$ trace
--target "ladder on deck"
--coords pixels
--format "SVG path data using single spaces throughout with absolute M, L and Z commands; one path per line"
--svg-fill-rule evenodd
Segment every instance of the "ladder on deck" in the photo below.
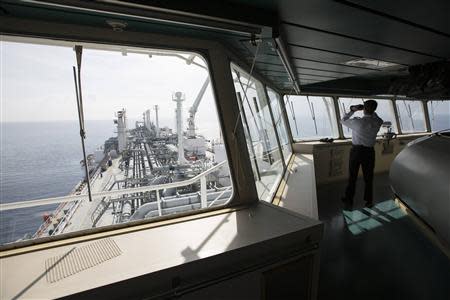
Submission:
M 106 211 L 110 205 L 111 203 L 111 198 L 109 197 L 104 197 L 101 201 L 97 206 L 91 216 L 92 224 L 92 228 L 96 227 L 97 224 L 100 219 Z

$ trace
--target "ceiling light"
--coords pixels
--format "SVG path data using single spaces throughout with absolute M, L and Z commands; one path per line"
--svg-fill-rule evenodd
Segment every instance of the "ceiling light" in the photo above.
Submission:
M 106 23 L 110 26 L 111 26 L 114 31 L 119 32 L 123 32 L 125 28 L 126 28 L 128 24 L 125 22 L 117 20 L 106 20 Z
M 395 66 L 399 66 L 399 64 L 372 59 L 364 58 L 360 58 L 356 59 L 345 62 L 346 65 L 371 68 L 380 69 L 389 68 Z

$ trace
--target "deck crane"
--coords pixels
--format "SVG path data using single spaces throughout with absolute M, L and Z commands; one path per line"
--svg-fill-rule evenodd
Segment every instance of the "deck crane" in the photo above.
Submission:
M 179 147 L 183 149 L 185 154 L 191 159 L 195 160 L 199 157 L 202 157 L 206 155 L 206 149 L 205 138 L 201 136 L 196 136 L 195 116 L 197 112 L 200 103 L 202 99 L 210 81 L 209 76 L 208 76 L 202 86 L 193 104 L 189 110 L 189 116 L 187 120 L 188 121 L 187 134 L 186 138 L 183 138 L 182 133 L 179 137 Z M 187 65 L 194 65 L 203 69 L 208 70 L 207 67 L 195 61 L 196 55 L 191 53 L 188 57 L 178 54 L 174 54 L 169 52 L 159 51 L 157 52 L 153 51 L 148 54 L 150 58 L 154 55 L 157 56 L 168 56 L 175 57 L 179 59 L 184 60 Z M 177 117 L 177 128 L 181 128 L 181 119 Z M 179 150 L 180 154 L 183 150 Z
M 192 139 L 196 137 L 195 126 L 195 116 L 196 112 L 208 85 L 210 81 L 208 76 L 203 84 L 193 104 L 189 110 L 188 127 L 188 138 Z M 187 57 L 179 54 L 175 54 L 168 52 L 161 51 L 155 52 L 157 51 L 153 51 L 149 53 L 149 57 L 156 56 L 168 56 L 175 57 L 181 59 L 185 61 L 187 65 L 195 65 L 206 70 L 208 69 L 205 66 L 194 61 L 197 56 L 198 55 L 192 54 Z
M 187 131 L 188 138 L 194 138 L 196 137 L 195 126 L 195 116 L 197 112 L 199 104 L 200 104 L 204 94 L 208 86 L 210 81 L 209 77 L 207 77 L 200 90 L 193 104 L 190 108 L 189 110 L 188 127 L 188 133 Z

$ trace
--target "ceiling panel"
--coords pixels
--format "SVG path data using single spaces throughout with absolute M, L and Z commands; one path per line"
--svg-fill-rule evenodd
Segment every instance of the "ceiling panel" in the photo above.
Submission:
M 258 57 L 256 61 L 256 64 L 258 68 L 260 68 L 264 69 L 269 68 L 275 70 L 285 70 L 283 64 L 278 62 L 270 62 L 258 60 L 261 59 Z
M 366 74 L 374 72 L 380 72 L 379 70 L 359 68 L 352 67 L 343 65 L 324 63 L 313 61 L 298 59 L 291 59 L 294 66 L 298 67 L 318 69 L 326 71 L 330 71 L 352 75 L 357 75 Z
M 261 1 L 243 0 L 210 0 L 212 6 L 204 5 L 199 2 L 194 6 L 179 0 L 177 5 L 171 2 L 149 1 L 155 5 L 184 9 L 202 14 L 240 21 L 265 20 L 261 24 L 273 24 L 277 16 L 281 23 L 281 31 L 284 35 L 293 67 L 298 76 L 302 86 L 313 86 L 316 91 L 320 90 L 332 92 L 345 91 L 359 93 L 386 92 L 391 81 L 406 74 L 387 70 L 377 71 L 369 68 L 347 66 L 343 63 L 359 58 L 369 58 L 402 64 L 402 67 L 443 60 L 450 58 L 450 27 L 449 22 L 450 0 L 435 0 L 426 2 L 419 0 L 334 0 L 265 0 Z M 165 34 L 196 37 L 218 41 L 236 54 L 249 68 L 253 64 L 256 51 L 258 52 L 255 70 L 262 74 L 280 89 L 291 90 L 292 84 L 270 38 L 272 28 L 268 27 L 257 48 L 250 43 L 250 34 L 235 34 L 209 28 L 201 28 L 139 20 L 132 17 L 113 17 L 125 21 L 129 24 L 128 31 L 157 32 Z M 106 27 L 105 18 L 111 18 L 106 14 L 93 12 L 83 13 L 61 8 L 43 8 L 40 2 L 8 0 L 3 2 L 1 14 L 15 17 L 50 21 L 55 23 L 78 24 L 99 27 Z M 65 0 L 71 3 L 77 3 L 81 6 L 87 5 L 88 1 Z M 233 8 L 239 6 L 247 10 Z M 246 11 L 253 15 L 249 18 Z
M 258 72 L 263 73 L 268 73 L 280 75 L 281 73 L 282 75 L 287 74 L 284 68 L 277 67 L 271 66 L 257 66 L 256 69 Z
M 316 83 L 319 81 L 314 80 L 304 79 L 300 79 L 300 86 L 303 87 L 307 85 Z
M 368 58 L 403 64 L 412 65 L 436 61 L 436 58 L 397 49 L 385 47 L 380 45 L 364 42 L 343 37 L 290 25 L 284 25 L 285 32 L 288 43 L 302 46 L 315 47 L 322 49 L 329 49 L 333 51 L 351 54 Z M 346 61 L 333 61 L 336 63 L 343 63 Z
M 324 81 L 335 80 L 336 78 L 318 76 L 306 75 L 299 75 L 299 79 L 302 81 L 306 81 L 304 80 L 318 82 Z
M 422 0 L 379 0 L 375 1 L 371 0 L 349 0 L 348 2 L 354 3 L 387 15 L 395 17 L 408 22 L 414 23 L 445 34 L 450 35 L 450 20 L 449 16 L 450 12 L 450 1 L 446 0 L 436 0 L 425 2 Z
M 341 63 L 352 60 L 357 58 L 361 58 L 363 56 L 351 55 L 347 53 L 338 53 L 332 50 L 321 50 L 321 49 L 302 46 L 292 44 L 288 44 L 289 48 L 290 54 L 293 59 L 306 59 L 318 61 L 322 62 L 335 63 Z
M 269 64 L 282 65 L 282 64 L 278 55 L 276 54 L 258 54 L 258 56 L 256 61 L 257 65 L 259 62 L 263 62 L 267 64 Z
M 353 76 L 355 75 L 344 74 L 340 73 L 336 73 L 327 71 L 316 70 L 301 68 L 296 68 L 297 74 L 300 75 L 309 75 L 317 77 L 323 77 L 333 79 L 349 77 Z
M 450 54 L 448 50 L 450 47 L 450 39 L 445 36 L 400 22 L 363 10 L 354 8 L 336 1 L 322 0 L 312 0 L 294 1 L 284 0 L 278 2 L 279 13 L 282 22 L 289 22 L 333 33 L 346 35 L 354 38 L 366 40 L 395 47 L 402 48 L 433 56 L 437 59 L 442 58 L 450 58 Z M 423 4 L 417 5 L 413 8 L 418 11 L 424 6 L 428 6 Z M 427 18 L 434 18 L 430 14 Z

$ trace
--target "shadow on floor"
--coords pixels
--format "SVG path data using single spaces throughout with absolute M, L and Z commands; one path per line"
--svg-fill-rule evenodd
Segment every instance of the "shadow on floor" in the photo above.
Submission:
M 400 210 L 392 200 L 393 196 L 387 174 L 382 174 L 375 177 L 374 184 L 374 198 L 376 205 L 370 209 L 364 208 L 362 199 L 363 193 L 363 182 L 358 180 L 354 206 L 352 210 L 345 211 L 340 200 L 345 188 L 345 182 L 335 183 L 319 187 L 317 193 L 318 200 L 319 218 L 325 225 L 324 238 L 321 247 L 321 264 L 318 299 L 322 300 L 335 299 L 446 299 L 450 299 L 450 260 L 437 248 L 432 244 L 411 219 Z

